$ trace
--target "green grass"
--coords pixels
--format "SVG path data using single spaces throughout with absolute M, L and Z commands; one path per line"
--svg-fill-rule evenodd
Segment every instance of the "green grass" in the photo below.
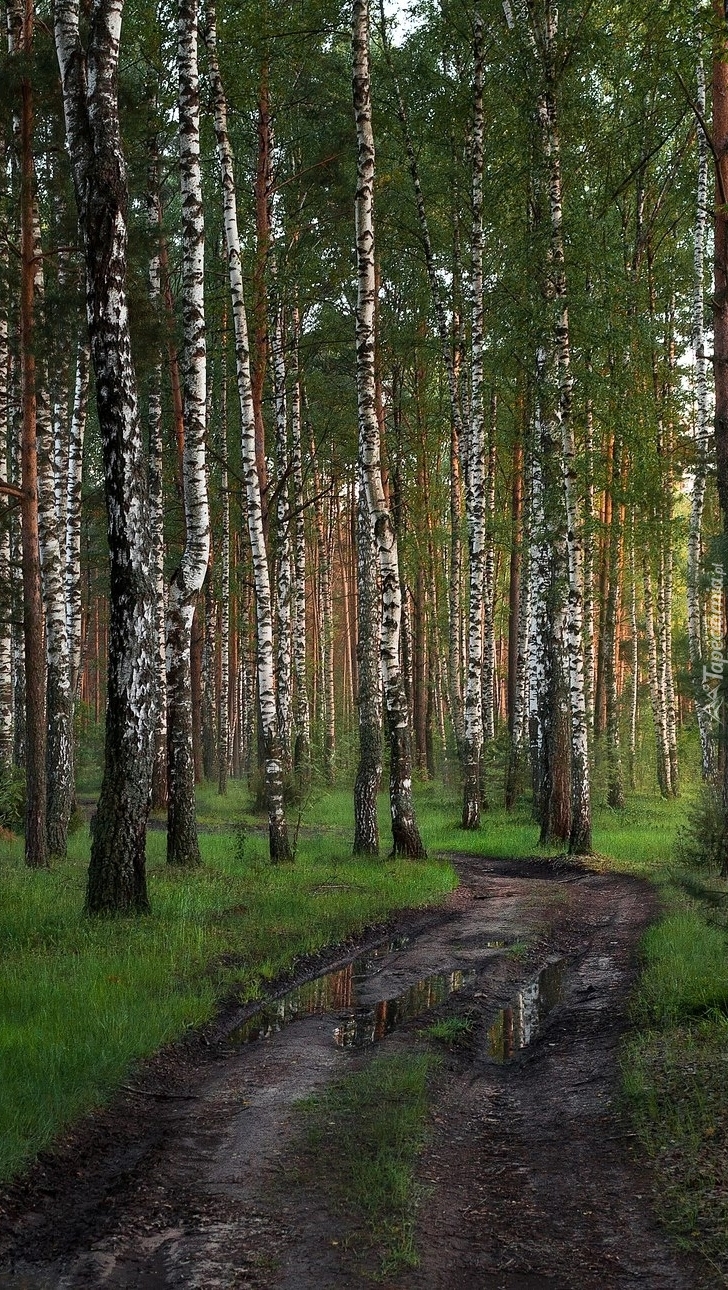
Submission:
M 429 1026 L 424 1032 L 427 1037 L 450 1046 L 458 1046 L 467 1042 L 472 1034 L 474 1027 L 474 1023 L 471 1017 L 451 1016 L 438 1021 Z
M 362 1069 L 339 1080 L 322 1093 L 299 1103 L 299 1112 L 303 1125 L 300 1155 L 302 1166 L 299 1180 L 311 1187 L 325 1178 L 326 1195 L 349 1217 L 364 1223 L 381 1259 L 381 1274 L 390 1275 L 418 1263 L 414 1240 L 414 1224 L 423 1189 L 414 1178 L 417 1160 L 426 1138 L 426 1124 L 429 1104 L 427 1084 L 437 1060 L 432 1054 L 413 1052 L 405 1055 L 377 1056 Z
M 70 859 L 49 873 L 28 871 L 22 862 L 22 842 L 0 842 L 0 949 L 3 965 L 0 993 L 0 1178 L 7 1179 L 76 1117 L 107 1099 L 135 1062 L 212 1016 L 219 998 L 232 990 L 242 999 L 252 998 L 299 957 L 355 934 L 400 908 L 436 901 L 456 883 L 453 869 L 445 863 L 353 862 L 343 838 L 302 838 L 296 865 L 271 868 L 266 862 L 266 841 L 263 833 L 249 834 L 241 856 L 233 832 L 202 835 L 203 868 L 189 873 L 168 870 L 164 860 L 164 834 L 150 831 L 148 846 L 151 915 L 138 919 L 90 920 L 81 915 L 90 837 L 86 828 L 72 837 Z
M 642 942 L 643 969 L 631 1006 L 635 1025 L 622 1054 L 623 1086 L 627 1104 L 642 1145 L 653 1161 L 657 1178 L 656 1203 L 661 1217 L 680 1245 L 698 1250 L 715 1270 L 717 1285 L 728 1285 L 728 1075 L 728 911 L 725 886 L 706 875 L 674 868 L 663 875 L 662 894 L 665 910 L 663 918 L 648 931 Z

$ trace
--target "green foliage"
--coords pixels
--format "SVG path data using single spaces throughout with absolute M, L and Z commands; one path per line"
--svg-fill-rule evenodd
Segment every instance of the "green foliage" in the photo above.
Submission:
M 677 834 L 674 851 L 678 863 L 689 868 L 717 869 L 722 861 L 722 845 L 725 815 L 720 788 L 711 784 L 704 784 L 700 788 L 687 813 L 686 821 Z
M 0 763 L 0 827 L 10 830 L 16 829 L 22 825 L 24 816 L 25 794 L 25 773 L 16 767 L 6 763 Z
M 412 1053 L 404 1055 L 376 1056 L 363 1069 L 344 1077 L 325 1091 L 299 1104 L 305 1127 L 303 1143 L 303 1171 L 306 1182 L 321 1184 L 348 1216 L 364 1220 L 382 1255 L 382 1273 L 393 1274 L 418 1263 L 414 1240 L 414 1223 L 423 1192 L 414 1175 L 417 1158 L 425 1140 L 428 1107 L 427 1082 L 437 1060 L 430 1054 Z

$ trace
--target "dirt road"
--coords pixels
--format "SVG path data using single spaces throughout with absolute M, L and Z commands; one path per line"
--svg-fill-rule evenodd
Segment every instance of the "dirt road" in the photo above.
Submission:
M 668 1290 L 716 1283 L 672 1247 L 651 1216 L 652 1181 L 619 1108 L 617 1060 L 639 937 L 656 912 L 650 887 L 633 879 L 578 870 L 455 857 L 462 885 L 441 910 L 412 915 L 387 933 L 350 952 L 334 974 L 246 1025 L 246 1014 L 228 1012 L 213 1029 L 147 1064 L 109 1110 L 78 1127 L 57 1152 L 39 1162 L 27 1179 L 0 1198 L 0 1286 L 5 1290 L 214 1290 L 299 1290 L 371 1286 L 376 1260 L 327 1204 L 325 1186 L 308 1191 L 280 1186 L 291 1153 L 292 1103 L 363 1060 L 380 1045 L 349 1046 L 347 1038 L 382 1034 L 382 1052 L 416 1043 L 423 1017 L 411 1015 L 429 1003 L 428 1019 L 466 1011 L 475 1023 L 471 1044 L 448 1055 L 420 1172 L 427 1189 L 416 1232 L 421 1265 L 387 1283 L 394 1290 L 603 1290 L 639 1286 Z M 309 1007 L 329 1010 L 303 1016 Z

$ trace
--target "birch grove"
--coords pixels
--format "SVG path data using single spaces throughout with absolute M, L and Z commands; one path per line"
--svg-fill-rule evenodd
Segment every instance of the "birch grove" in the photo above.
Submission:
M 0 132 L 0 817 L 23 830 L 26 862 L 42 868 L 66 856 L 68 830 L 93 815 L 88 911 L 146 910 L 145 833 L 150 806 L 174 865 L 200 863 L 195 797 L 208 780 L 235 810 L 265 809 L 272 861 L 293 859 L 286 814 L 313 821 L 319 792 L 353 791 L 353 852 L 379 855 L 378 795 L 388 788 L 393 856 L 423 857 L 429 839 L 416 810 L 421 783 L 441 780 L 454 821 L 487 832 L 501 808 L 575 856 L 592 850 L 592 810 L 622 813 L 634 792 L 678 797 L 699 771 L 712 801 L 724 788 L 724 526 L 726 510 L 724 170 L 725 64 L 701 14 L 675 16 L 674 67 L 653 53 L 647 18 L 610 9 L 608 43 L 592 7 L 530 0 L 452 11 L 416 3 L 411 24 L 398 24 L 383 4 L 351 0 L 351 43 L 328 37 L 307 1 L 286 15 L 276 4 L 236 25 L 229 9 L 191 0 L 145 18 L 119 0 L 56 0 L 52 33 L 31 0 L 8 0 Z

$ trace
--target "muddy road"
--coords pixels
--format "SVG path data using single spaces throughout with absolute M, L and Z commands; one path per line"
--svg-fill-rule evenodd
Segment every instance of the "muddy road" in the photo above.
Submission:
M 424 1021 L 465 1013 L 475 1022 L 468 1046 L 446 1054 L 431 1110 L 428 1143 L 418 1167 L 426 1198 L 419 1211 L 416 1239 L 421 1264 L 382 1283 L 396 1290 L 601 1290 L 641 1286 L 666 1290 L 716 1284 L 715 1277 L 673 1248 L 652 1217 L 653 1182 L 619 1106 L 618 1055 L 639 936 L 656 914 L 653 891 L 636 879 L 553 866 L 455 857 L 462 884 L 441 909 L 412 915 L 330 963 L 310 967 L 293 992 L 259 1013 L 227 1011 L 215 1025 L 143 1066 L 108 1110 L 86 1121 L 0 1200 L 0 1286 L 5 1290 L 214 1290 L 300 1290 L 372 1286 L 377 1254 L 329 1203 L 324 1178 L 314 1189 L 287 1185 L 296 1139 L 295 1101 L 382 1051 L 400 1051 L 419 1042 Z

